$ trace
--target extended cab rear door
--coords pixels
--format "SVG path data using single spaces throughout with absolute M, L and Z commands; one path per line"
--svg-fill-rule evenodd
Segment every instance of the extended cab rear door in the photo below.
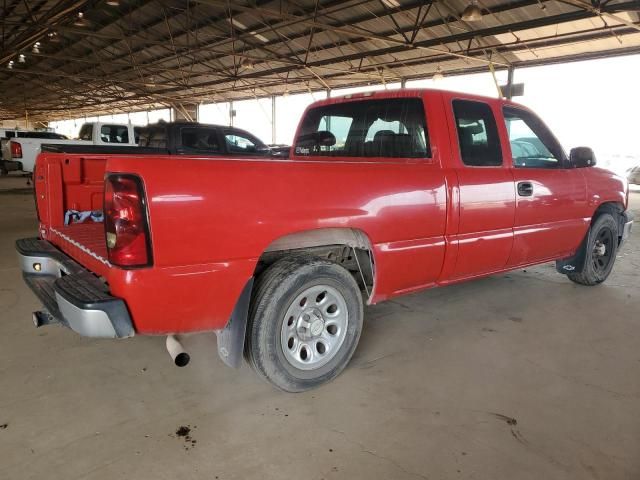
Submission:
M 516 266 L 551 260 L 570 254 L 578 247 L 588 228 L 590 219 L 586 211 L 587 194 L 585 181 L 581 170 L 572 168 L 561 146 L 551 132 L 535 114 L 521 107 L 507 104 L 502 109 L 504 117 L 501 121 L 508 142 L 506 154 L 510 156 L 517 197 L 514 230 L 514 246 L 507 266 Z
M 513 242 L 513 227 L 515 212 L 515 189 L 508 152 L 504 151 L 498 126 L 500 116 L 499 103 L 476 97 L 443 92 L 443 99 L 449 127 L 451 150 L 450 165 L 457 177 L 459 216 L 457 233 L 448 237 L 454 248 L 457 243 L 457 256 L 446 267 L 441 278 L 443 282 L 476 276 L 501 270 L 507 265 Z

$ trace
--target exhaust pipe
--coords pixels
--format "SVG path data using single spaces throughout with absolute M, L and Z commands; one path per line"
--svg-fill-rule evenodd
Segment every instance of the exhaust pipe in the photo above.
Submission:
M 175 365 L 179 367 L 183 367 L 187 365 L 190 361 L 190 357 L 177 337 L 173 335 L 168 335 L 166 341 L 166 347 L 168 352 L 172 358 Z

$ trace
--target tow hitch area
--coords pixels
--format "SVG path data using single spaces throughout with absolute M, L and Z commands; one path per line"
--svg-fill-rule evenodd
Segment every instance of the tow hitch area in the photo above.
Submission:
M 36 328 L 49 325 L 58 324 L 62 324 L 62 322 L 49 313 L 45 311 L 35 311 L 32 315 L 32 319 L 34 324 Z

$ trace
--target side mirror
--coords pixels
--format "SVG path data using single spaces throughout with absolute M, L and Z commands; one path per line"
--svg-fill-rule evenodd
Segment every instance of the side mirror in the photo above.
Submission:
M 570 150 L 570 162 L 573 168 L 580 168 L 591 167 L 596 165 L 596 158 L 594 153 L 592 149 L 588 147 L 576 147 Z

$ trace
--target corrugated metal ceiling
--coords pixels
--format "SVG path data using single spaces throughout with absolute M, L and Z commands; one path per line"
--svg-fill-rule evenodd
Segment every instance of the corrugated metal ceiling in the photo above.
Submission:
M 235 1 L 217 0 L 3 0 L 2 39 L 0 54 L 0 119 L 25 117 L 48 119 L 194 103 L 266 96 L 276 94 L 429 77 L 439 68 L 450 74 L 502 68 L 615 54 L 640 52 L 640 0 L 615 0 L 603 2 L 523 0 L 511 1 L 485 0 L 478 2 L 484 14 L 480 22 L 464 22 L 460 16 L 469 2 L 462 0 Z

